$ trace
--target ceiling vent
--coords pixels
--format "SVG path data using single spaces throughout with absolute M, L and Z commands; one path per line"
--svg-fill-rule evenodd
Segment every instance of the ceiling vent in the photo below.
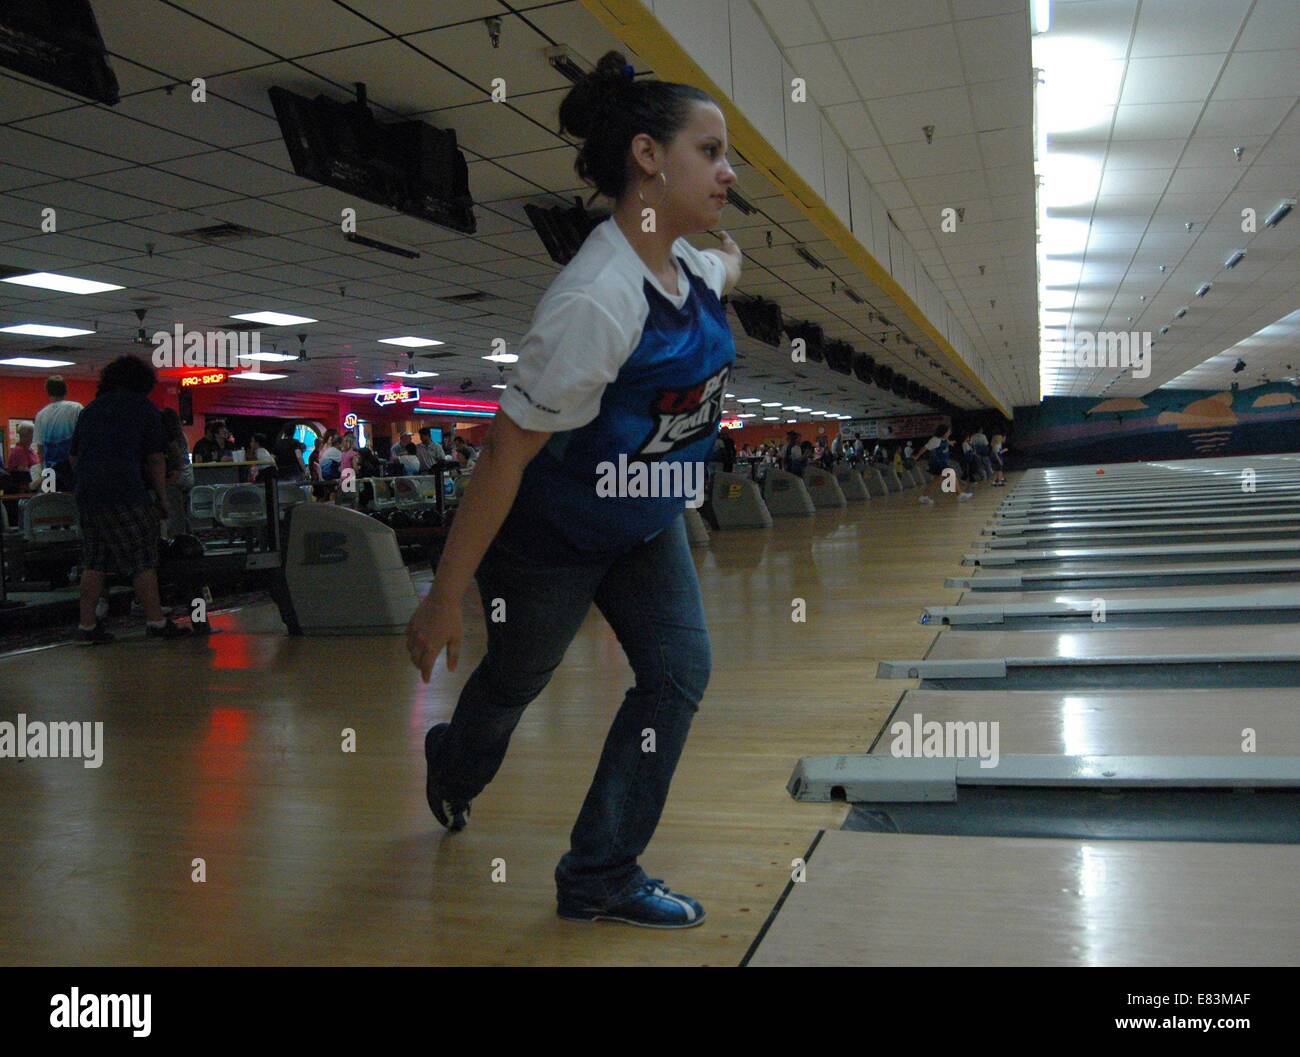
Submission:
M 176 236 L 215 245 L 222 245 L 243 239 L 268 237 L 267 233 L 262 232 L 233 223 L 223 223 L 172 233 Z

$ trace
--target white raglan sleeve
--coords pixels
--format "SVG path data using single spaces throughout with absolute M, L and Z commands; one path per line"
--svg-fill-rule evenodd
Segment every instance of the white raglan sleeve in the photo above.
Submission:
M 685 258 L 693 271 L 704 280 L 707 286 L 721 299 L 726 282 L 726 265 L 717 254 L 698 249 L 684 239 L 680 239 L 675 245 Z
M 576 429 L 592 421 L 598 415 L 605 386 L 614 381 L 631 352 L 631 335 L 606 309 L 586 293 L 568 292 L 542 299 L 529 330 L 518 347 L 518 360 L 514 380 L 501 396 L 500 409 L 522 429 L 551 432 Z

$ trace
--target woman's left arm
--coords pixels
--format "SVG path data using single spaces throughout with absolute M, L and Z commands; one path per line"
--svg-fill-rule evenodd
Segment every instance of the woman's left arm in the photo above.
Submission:
M 720 236 L 722 244 L 719 248 L 708 249 L 704 251 L 715 255 L 722 261 L 726 272 L 726 279 L 722 292 L 724 296 L 733 289 L 739 280 L 741 273 L 743 256 L 740 248 L 725 230 Z

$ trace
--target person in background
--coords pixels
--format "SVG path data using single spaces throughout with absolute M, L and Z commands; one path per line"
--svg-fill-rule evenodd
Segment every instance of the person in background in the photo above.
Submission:
M 475 466 L 476 460 L 472 458 L 467 447 L 457 448 L 454 454 L 454 460 L 458 465 L 452 472 L 454 476 L 459 476 L 463 474 L 471 472 Z
M 266 447 L 266 438 L 264 434 L 257 433 L 252 435 L 248 443 L 243 450 L 245 461 L 252 464 L 259 464 L 271 467 L 275 467 L 275 458 Z M 259 477 L 259 470 L 256 465 L 249 472 L 249 482 L 255 482 Z
M 391 447 L 389 454 L 389 462 L 400 466 L 402 458 L 407 454 L 406 449 L 407 444 L 411 444 L 413 439 L 410 433 L 402 432 L 395 443 Z
M 274 454 L 277 478 L 281 481 L 302 481 L 306 476 L 302 454 L 306 448 L 302 442 L 291 436 L 283 436 L 276 442 Z
M 913 465 L 915 458 L 915 450 L 912 443 L 909 439 L 904 445 L 902 454 L 905 466 L 909 468 Z
M 861 433 L 857 433 L 855 437 L 853 447 L 855 462 L 860 463 L 864 462 L 866 457 L 866 448 Z
M 975 458 L 979 466 L 982 475 L 985 480 L 993 480 L 994 472 L 991 460 L 991 452 L 988 439 L 983 430 L 977 427 L 976 431 L 968 438 Z
M 221 457 L 222 461 L 234 461 L 235 453 L 244 450 L 245 446 L 238 442 L 233 432 L 228 429 L 225 432 L 224 449 L 221 453 Z
M 892 465 L 895 472 L 901 477 L 905 470 L 905 465 L 903 457 L 903 449 L 901 445 L 895 447 L 892 460 Z
M 383 464 L 370 446 L 357 448 L 356 466 L 358 479 L 383 476 Z
M 357 461 L 358 451 L 354 434 L 347 433 L 343 436 L 340 446 L 341 455 L 340 459 L 339 474 L 341 479 L 350 469 L 355 477 L 360 476 L 357 470 Z
M 722 429 L 718 432 L 723 445 L 722 471 L 730 474 L 733 470 L 737 456 L 736 445 L 730 429 Z
M 157 575 L 160 533 L 159 509 L 164 519 L 170 517 L 165 485 L 167 441 L 160 412 L 147 398 L 157 382 L 153 367 L 138 357 L 122 356 L 108 364 L 101 373 L 97 396 L 78 417 L 68 455 L 75 472 L 75 490 L 82 535 L 82 572 L 78 638 L 85 643 L 102 644 L 115 640 L 96 619 L 96 606 L 104 592 L 107 575 L 114 572 L 132 580 L 136 597 L 145 613 L 147 636 L 171 639 L 190 635 L 190 630 L 166 619 L 161 607 Z M 157 501 L 157 508 L 151 503 L 150 489 Z
M 1006 485 L 1003 455 L 1006 449 L 1004 435 L 998 434 L 993 437 L 990 447 L 990 459 L 994 472 L 994 478 L 993 485 L 1001 487 Z
M 208 419 L 205 424 L 205 434 L 193 447 L 193 463 L 213 463 L 223 461 L 230 435 L 223 419 Z
M 787 431 L 786 437 L 787 442 L 781 453 L 780 462 L 781 468 L 792 473 L 801 473 L 802 466 L 797 470 L 793 469 L 794 464 L 801 461 L 801 449 L 799 443 L 799 434 L 795 431 Z
M 844 456 L 844 445 L 841 434 L 837 433 L 831 442 L 830 448 L 830 452 L 833 462 L 839 462 Z
M 405 445 L 403 451 L 399 454 L 398 461 L 405 475 L 416 475 L 420 473 L 420 461 L 416 452 L 416 445 L 408 440 Z
M 82 404 L 66 399 L 67 386 L 62 376 L 52 375 L 45 381 L 45 390 L 51 401 L 38 411 L 34 421 L 34 433 L 33 442 L 39 468 L 33 471 L 36 476 L 46 467 L 51 467 L 56 471 L 55 486 L 57 491 L 70 491 L 74 486 L 68 457 L 70 445 L 76 422 L 83 408 Z
M 432 431 L 430 427 L 424 427 L 419 430 L 420 442 L 416 446 L 417 456 L 420 460 L 421 472 L 428 472 L 438 463 L 446 460 L 446 455 L 441 445 L 432 439 Z
M 952 427 L 944 425 L 937 428 L 922 450 L 927 459 L 929 472 L 932 476 L 932 480 L 926 484 L 919 498 L 920 504 L 933 505 L 934 501 L 930 493 L 942 487 L 945 472 L 949 467 L 949 455 L 950 451 L 949 436 Z M 958 501 L 963 502 L 973 498 L 972 492 L 958 492 Z
M 18 440 L 10 449 L 6 463 L 6 469 L 11 476 L 11 486 L 16 490 L 34 489 L 38 483 L 32 476 L 32 468 L 40 466 L 40 459 L 33 445 L 34 427 L 28 424 L 23 424 L 18 427 Z
M 189 494 L 194 485 L 194 473 L 190 460 L 188 446 L 178 412 L 171 408 L 164 408 L 161 413 L 165 443 L 165 482 L 169 492 L 168 499 L 170 514 L 167 525 L 167 536 L 172 537 L 188 531 L 187 515 Z
M 342 451 L 338 446 L 339 435 L 333 429 L 326 432 L 323 449 L 320 453 L 319 460 L 320 476 L 322 480 L 336 480 L 340 478 L 341 472 Z
M 320 481 L 320 474 L 319 459 L 324 448 L 328 434 L 328 432 L 316 440 L 306 458 L 305 470 L 308 477 L 311 481 Z

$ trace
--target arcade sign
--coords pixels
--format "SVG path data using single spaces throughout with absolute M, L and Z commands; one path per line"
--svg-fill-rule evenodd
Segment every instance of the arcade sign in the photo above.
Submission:
M 384 390 L 375 394 L 373 399 L 378 406 L 389 406 L 401 403 L 409 403 L 418 401 L 420 396 L 419 389 L 412 387 L 401 387 L 397 388 Z
M 744 427 L 744 421 L 738 418 L 722 418 L 720 424 L 721 429 L 739 429 Z

